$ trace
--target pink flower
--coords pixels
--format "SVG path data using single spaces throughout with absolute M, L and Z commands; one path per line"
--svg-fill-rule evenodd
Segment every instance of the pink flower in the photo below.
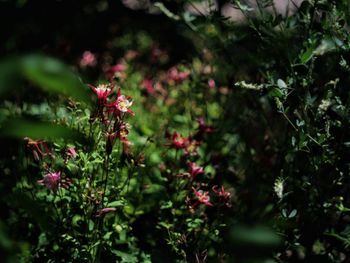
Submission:
M 99 217 L 108 213 L 115 212 L 116 210 L 116 208 L 104 208 L 99 210 L 98 210 L 96 214 L 96 217 Z
M 107 79 L 111 79 L 118 73 L 124 72 L 126 68 L 127 67 L 123 64 L 119 63 L 114 65 L 108 66 L 105 68 L 105 74 Z
M 168 73 L 168 78 L 173 81 L 177 83 L 181 83 L 182 82 L 188 78 L 190 74 L 191 73 L 187 71 L 179 72 L 179 70 L 175 67 L 174 67 L 170 69 Z
M 203 174 L 204 172 L 204 171 L 203 167 L 201 167 L 190 161 L 187 162 L 187 163 L 190 169 L 190 173 L 193 178 L 197 176 L 199 174 Z
M 71 183 L 71 181 L 66 179 L 67 180 L 62 179 L 61 177 L 61 173 L 60 171 L 58 172 L 50 172 L 47 174 L 46 174 L 42 180 L 38 180 L 37 182 L 42 185 L 46 186 L 47 188 L 51 190 L 56 191 L 59 187 L 68 188 Z
M 152 96 L 155 92 L 155 89 L 154 89 L 152 81 L 149 79 L 144 79 L 142 83 L 142 86 L 146 89 L 147 93 L 151 94 Z
M 208 86 L 210 89 L 214 89 L 216 86 L 215 80 L 211 79 L 209 79 L 208 82 Z
M 129 113 L 132 115 L 134 115 L 134 113 L 130 108 L 132 104 L 131 97 L 122 95 L 120 94 L 120 90 L 119 88 L 117 96 L 116 101 L 111 104 L 105 106 L 111 107 L 113 111 L 117 114 L 124 113 Z
M 231 194 L 230 193 L 225 191 L 224 186 L 223 187 L 222 185 L 220 190 L 217 189 L 220 188 L 216 185 L 212 187 L 213 192 L 220 197 L 222 197 L 226 199 L 229 199 Z
M 72 148 L 68 148 L 67 151 L 67 155 L 72 158 L 74 159 L 78 154 L 77 153 L 75 149 L 76 148 L 70 147 Z
M 88 85 L 97 96 L 99 101 L 105 102 L 106 101 L 108 96 L 112 93 L 112 89 L 106 84 L 101 84 L 96 87 L 92 85 L 88 84 L 90 85 Z
M 193 186 L 192 188 L 199 202 L 204 204 L 208 206 L 213 206 L 213 205 L 210 201 L 210 197 L 208 196 L 208 192 L 205 192 L 201 190 L 197 191 Z
M 81 67 L 94 66 L 95 66 L 97 62 L 96 61 L 96 56 L 92 53 L 89 51 L 85 51 L 83 54 L 81 59 L 79 63 Z

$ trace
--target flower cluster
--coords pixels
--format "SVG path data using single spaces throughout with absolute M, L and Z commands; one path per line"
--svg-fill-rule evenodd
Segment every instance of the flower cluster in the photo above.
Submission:
M 215 185 L 212 187 L 212 191 L 218 200 L 218 204 L 223 204 L 227 207 L 231 207 L 232 206 L 231 201 L 231 193 L 226 191 L 222 185 L 220 189 L 219 186 Z M 207 206 L 214 206 L 214 205 L 211 201 L 210 203 L 210 198 L 209 191 L 197 190 L 193 187 L 192 188 L 193 192 L 197 200 L 191 207 L 194 208 L 198 206 L 199 204 L 203 204 Z
M 205 192 L 201 190 L 199 190 L 197 191 L 193 186 L 192 189 L 198 201 L 199 202 L 208 206 L 213 206 L 213 205 L 210 201 L 209 192 Z M 194 207 L 196 205 L 195 203 Z
M 231 193 L 226 191 L 225 192 L 224 186 L 221 186 L 220 190 L 219 188 L 220 187 L 216 185 L 212 187 L 212 191 L 219 197 L 221 202 L 225 204 L 227 207 L 231 207 Z
M 97 110 L 92 115 L 90 119 L 94 120 L 96 117 L 100 120 L 103 125 L 104 132 L 106 140 L 106 151 L 108 155 L 111 153 L 116 139 L 118 139 L 122 142 L 124 151 L 132 144 L 128 140 L 128 136 L 130 128 L 130 125 L 124 121 L 125 114 L 135 115 L 131 108 L 132 104 L 132 97 L 121 94 L 121 89 L 119 88 L 116 95 L 115 100 L 109 101 L 109 97 L 113 92 L 112 85 L 108 84 L 101 84 L 96 87 L 92 85 L 88 85 L 96 95 L 98 100 Z
M 176 67 L 174 67 L 169 70 L 168 75 L 169 82 L 176 82 L 174 83 L 178 84 L 189 78 L 190 74 L 190 72 L 188 71 L 181 71 Z
M 194 156 L 198 154 L 197 151 L 197 147 L 202 143 L 192 138 L 192 136 L 184 137 L 180 134 L 176 132 L 173 133 L 173 134 L 169 136 L 171 140 L 170 144 L 168 144 L 169 147 L 177 150 L 182 149 L 184 150 L 185 155 L 190 155 Z
M 167 145 L 168 147 L 177 150 L 175 151 L 183 150 L 183 158 L 187 159 L 188 170 L 177 175 L 182 179 L 186 177 L 190 179 L 189 184 L 191 185 L 195 198 L 194 202 L 189 201 L 189 207 L 192 209 L 196 207 L 201 204 L 212 207 L 215 203 L 218 204 L 223 204 L 227 207 L 231 207 L 231 193 L 224 190 L 224 186 L 220 187 L 216 185 L 212 186 L 211 191 L 206 191 L 197 188 L 200 186 L 206 186 L 209 184 L 197 182 L 205 179 L 205 173 L 204 167 L 201 166 L 192 160 L 199 158 L 198 147 L 202 144 L 202 140 L 205 134 L 210 134 L 216 131 L 214 128 L 206 123 L 203 117 L 197 119 L 198 124 L 197 133 L 193 136 L 190 135 L 185 137 L 176 131 L 171 134 L 169 133 L 165 134 L 169 141 Z M 216 202 L 214 203 L 210 200 L 210 195 L 213 195 Z M 197 175 L 204 175 L 199 177 L 199 179 Z

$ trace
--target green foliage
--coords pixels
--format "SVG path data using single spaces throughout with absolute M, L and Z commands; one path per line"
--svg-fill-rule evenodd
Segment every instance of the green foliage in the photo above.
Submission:
M 186 43 L 160 44 L 146 29 L 129 30 L 107 41 L 92 63 L 82 64 L 82 58 L 74 57 L 70 69 L 57 59 L 34 55 L 5 60 L 0 65 L 0 95 L 8 100 L 1 103 L 1 139 L 9 150 L 0 165 L 4 175 L 0 188 L 6 213 L 0 222 L 0 249 L 5 251 L 11 260 L 15 256 L 24 262 L 202 262 L 347 262 L 350 245 L 348 214 L 350 210 L 349 171 L 350 142 L 349 125 L 349 74 L 350 42 L 348 25 L 350 21 L 348 1 L 303 1 L 294 13 L 282 14 L 273 5 L 272 1 L 227 1 L 243 14 L 244 19 L 239 22 L 232 21 L 214 8 L 204 16 L 191 14 L 188 9 L 196 1 L 158 1 L 150 9 L 164 13 L 162 19 L 178 30 L 194 47 L 195 53 L 186 54 L 188 59 L 178 62 L 171 51 Z M 80 79 L 92 80 L 90 92 Z M 98 12 L 108 13 L 108 4 Z M 93 12 L 95 5 L 88 5 L 89 12 Z M 39 98 L 30 97 L 32 89 Z

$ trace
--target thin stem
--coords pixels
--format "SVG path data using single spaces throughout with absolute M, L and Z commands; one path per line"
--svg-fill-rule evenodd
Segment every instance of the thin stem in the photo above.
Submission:
M 100 204 L 101 208 L 101 210 L 104 206 L 104 199 L 107 189 L 108 182 L 109 160 L 109 156 L 108 154 L 105 160 L 104 173 L 105 171 L 104 188 Z M 98 228 L 97 236 L 102 233 L 103 228 L 103 224 L 104 216 L 101 215 L 99 218 L 98 223 L 97 230 Z M 97 258 L 98 259 L 97 262 L 100 262 L 101 252 L 102 252 L 101 245 L 102 244 L 98 244 L 96 250 L 96 252 L 95 263 Z M 101 236 L 100 237 L 101 239 Z
M 105 161 L 105 175 L 104 184 L 104 188 L 102 196 L 102 198 L 101 203 L 103 207 L 104 204 L 104 199 L 107 188 L 108 182 L 108 177 L 109 159 L 109 155 L 107 155 L 107 157 Z
M 56 198 L 54 199 L 53 204 L 53 205 L 55 209 L 59 222 L 62 222 L 62 218 L 60 214 L 57 206 L 56 205 L 55 200 Z M 57 197 L 57 193 L 55 193 L 55 197 L 56 197 Z
M 280 112 L 290 124 L 294 129 L 296 131 L 298 131 L 298 129 L 292 122 L 289 118 L 285 113 L 284 111 L 280 111 Z

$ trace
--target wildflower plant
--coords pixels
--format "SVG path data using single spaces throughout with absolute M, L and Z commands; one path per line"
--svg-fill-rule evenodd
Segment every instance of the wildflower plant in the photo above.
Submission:
M 0 62 L 0 97 L 14 86 L 14 95 L 0 103 L 0 137 L 6 157 L 0 163 L 4 176 L 0 186 L 4 217 L 0 219 L 1 248 L 24 262 L 293 262 L 347 262 L 349 251 L 349 141 L 349 27 L 348 1 L 283 1 L 291 5 L 282 14 L 276 1 L 209 1 L 202 7 L 200 1 L 147 1 L 147 18 L 159 12 L 164 13 L 139 30 L 132 27 L 140 21 L 133 16 L 123 16 L 120 10 L 129 14 L 137 14 L 122 6 L 125 1 L 95 3 L 82 4 L 84 17 L 94 25 L 93 17 L 106 24 L 120 17 L 121 26 L 112 24 L 88 40 L 97 44 L 87 50 L 85 39 L 82 48 L 68 37 L 71 33 L 59 35 L 60 41 L 44 49 L 76 62 L 69 68 L 57 60 L 39 55 L 18 58 L 8 63 Z M 6 49 L 19 54 L 22 32 L 6 41 Z M 17 1 L 16 9 L 32 10 L 30 1 Z M 169 42 L 156 35 L 163 30 L 172 33 Z M 239 12 L 242 20 L 238 21 L 229 14 Z

